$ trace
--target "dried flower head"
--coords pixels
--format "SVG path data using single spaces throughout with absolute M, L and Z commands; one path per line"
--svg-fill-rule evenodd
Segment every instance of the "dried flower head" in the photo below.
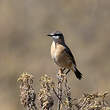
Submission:
M 21 104 L 23 104 L 26 109 L 29 110 L 37 110 L 37 108 L 35 102 L 36 96 L 35 92 L 33 88 L 33 78 L 32 74 L 24 73 L 22 73 L 19 77 L 17 81 L 21 82 L 20 83 L 20 96 Z
M 39 92 L 38 94 L 38 98 L 40 102 L 42 108 L 46 110 L 47 110 L 53 106 L 54 102 L 53 98 L 51 94 L 52 88 L 55 86 L 53 80 L 52 82 L 52 78 L 51 78 L 46 75 L 42 76 L 40 80 L 41 84 L 41 88 L 42 87 Z
M 84 92 L 83 96 L 79 99 L 78 98 L 76 105 L 74 102 L 75 107 L 79 110 L 110 110 L 110 108 L 108 106 L 107 102 L 105 100 L 105 96 L 109 93 L 107 92 L 106 92 L 102 94 L 101 93 L 89 94 L 85 94 Z

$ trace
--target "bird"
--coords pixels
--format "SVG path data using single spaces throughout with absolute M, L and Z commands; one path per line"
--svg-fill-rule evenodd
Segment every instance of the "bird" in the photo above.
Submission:
M 82 74 L 77 68 L 76 62 L 74 57 L 71 51 L 68 46 L 67 46 L 65 42 L 63 33 L 59 31 L 54 31 L 56 32 L 49 33 L 47 36 L 51 37 L 53 40 L 51 47 L 51 56 L 54 61 L 57 66 L 58 64 L 58 67 L 64 71 L 65 69 L 69 70 L 66 72 L 66 74 L 70 72 L 71 69 L 73 72 L 74 72 L 77 79 L 81 80 L 82 76 Z

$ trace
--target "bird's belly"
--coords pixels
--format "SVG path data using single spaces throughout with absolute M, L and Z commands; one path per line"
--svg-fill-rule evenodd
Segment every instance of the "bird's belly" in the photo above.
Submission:
M 71 68 L 72 64 L 72 61 L 67 57 L 69 56 L 65 56 L 62 52 L 62 54 L 58 55 L 55 53 L 53 57 L 54 61 L 58 66 L 66 68 Z

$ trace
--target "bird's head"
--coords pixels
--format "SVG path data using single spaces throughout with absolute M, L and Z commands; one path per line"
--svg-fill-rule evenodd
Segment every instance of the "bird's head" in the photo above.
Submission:
M 59 31 L 55 31 L 57 32 L 53 32 L 47 35 L 51 37 L 52 37 L 55 42 L 60 42 L 58 43 L 63 42 L 64 42 L 64 38 L 63 34 Z

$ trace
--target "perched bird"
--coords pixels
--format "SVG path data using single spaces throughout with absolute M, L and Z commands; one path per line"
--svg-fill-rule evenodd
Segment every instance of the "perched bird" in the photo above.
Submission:
M 54 32 L 47 35 L 50 36 L 53 40 L 53 42 L 51 46 L 51 56 L 55 63 L 64 71 L 65 69 L 69 69 L 68 70 L 66 73 L 66 74 L 71 70 L 75 73 L 76 77 L 80 80 L 82 77 L 82 75 L 77 68 L 76 63 L 74 57 L 71 52 L 67 45 L 65 43 L 64 37 L 62 33 L 59 31 L 55 31 L 57 32 Z

